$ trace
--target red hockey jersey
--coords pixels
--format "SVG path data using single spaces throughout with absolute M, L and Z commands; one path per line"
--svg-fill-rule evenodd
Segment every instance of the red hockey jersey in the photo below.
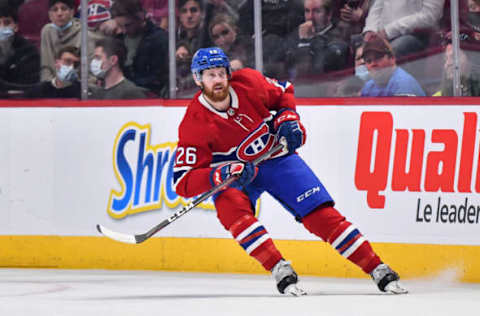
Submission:
M 174 169 L 174 187 L 178 195 L 192 197 L 207 191 L 212 187 L 210 180 L 210 173 L 213 167 L 226 162 L 237 161 L 252 161 L 276 145 L 277 140 L 269 123 L 273 117 L 271 111 L 277 111 L 283 108 L 295 109 L 294 88 L 289 82 L 281 82 L 264 76 L 258 71 L 251 69 L 244 69 L 234 72 L 230 81 L 231 106 L 224 112 L 217 111 L 209 104 L 200 91 L 196 94 L 187 109 L 184 117 L 179 127 L 179 138 Z M 277 157 L 286 154 L 285 150 L 273 156 Z

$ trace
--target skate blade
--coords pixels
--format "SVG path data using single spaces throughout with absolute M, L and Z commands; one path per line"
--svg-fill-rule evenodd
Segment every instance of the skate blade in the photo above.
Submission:
M 297 287 L 296 284 L 291 284 L 285 288 L 284 292 L 286 295 L 297 296 L 303 296 L 308 294 L 302 289 Z
M 407 290 L 400 285 L 399 282 L 395 281 L 393 281 L 386 285 L 385 290 L 385 292 L 393 294 L 407 294 L 408 292 L 408 290 Z

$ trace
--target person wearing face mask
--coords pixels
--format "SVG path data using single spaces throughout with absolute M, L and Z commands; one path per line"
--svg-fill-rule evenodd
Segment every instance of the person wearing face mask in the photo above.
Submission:
M 368 69 L 371 79 L 367 81 L 361 92 L 361 96 L 375 97 L 386 96 L 425 96 L 425 93 L 415 78 L 400 67 L 396 66 L 396 60 L 392 48 L 386 39 L 378 35 L 376 36 L 371 36 L 369 40 L 364 43 L 362 56 Z
M 58 53 L 63 47 L 72 46 L 80 49 L 81 43 L 81 25 L 80 20 L 74 17 L 74 12 L 75 0 L 49 0 L 49 10 L 48 12 L 51 23 L 47 24 L 42 28 L 41 35 L 41 81 L 50 81 L 56 76 L 56 69 L 55 65 L 56 61 L 56 57 Z M 89 50 L 91 53 L 92 49 L 89 44 Z M 87 37 L 91 37 L 90 31 Z
M 26 92 L 26 96 L 32 98 L 81 98 L 81 86 L 79 80 L 79 76 L 80 52 L 78 48 L 72 46 L 68 46 L 61 49 L 57 55 L 55 67 L 56 69 L 56 76 L 51 80 L 38 83 Z
M 460 32 L 468 42 L 479 43 L 480 41 L 480 0 L 461 0 L 459 4 L 459 12 Z M 446 36 L 451 39 L 451 26 L 449 23 L 447 30 L 450 33 Z
M 354 71 L 355 76 L 365 82 L 371 79 L 365 62 L 363 58 L 363 39 L 360 37 L 355 40 L 352 41 L 352 50 L 354 53 Z
M 8 97 L 8 90 L 23 90 L 28 84 L 32 84 L 38 82 L 40 69 L 40 57 L 38 52 L 34 45 L 18 34 L 17 12 L 13 7 L 6 5 L 0 6 L 0 90 L 3 97 Z
M 90 71 L 99 81 L 101 85 L 92 88 L 92 99 L 141 99 L 147 97 L 148 90 L 137 86 L 131 81 L 125 78 L 122 68 L 125 62 L 126 54 L 126 50 L 125 46 L 121 40 L 112 38 L 106 38 L 96 42 L 93 59 L 90 64 Z

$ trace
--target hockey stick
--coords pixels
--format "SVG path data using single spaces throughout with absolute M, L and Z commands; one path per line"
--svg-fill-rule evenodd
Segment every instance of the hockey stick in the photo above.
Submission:
M 126 234 L 113 231 L 101 225 L 97 224 L 97 230 L 105 236 L 117 241 L 132 244 L 138 244 L 144 242 L 165 227 L 182 216 L 213 195 L 236 180 L 237 180 L 238 176 L 234 176 L 229 178 L 228 178 L 223 182 L 204 193 L 196 199 L 185 206 L 180 210 L 158 224 L 145 233 L 141 234 L 133 235 Z M 279 144 L 253 161 L 254 165 L 257 165 L 261 162 L 269 158 L 273 154 L 282 149 L 285 145 Z

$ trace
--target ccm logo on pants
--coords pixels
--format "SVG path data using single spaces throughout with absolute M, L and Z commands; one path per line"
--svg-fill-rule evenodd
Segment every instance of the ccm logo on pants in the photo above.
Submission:
M 297 197 L 297 202 L 301 202 L 305 199 L 314 194 L 318 192 L 320 192 L 320 187 L 318 186 L 308 190 Z

